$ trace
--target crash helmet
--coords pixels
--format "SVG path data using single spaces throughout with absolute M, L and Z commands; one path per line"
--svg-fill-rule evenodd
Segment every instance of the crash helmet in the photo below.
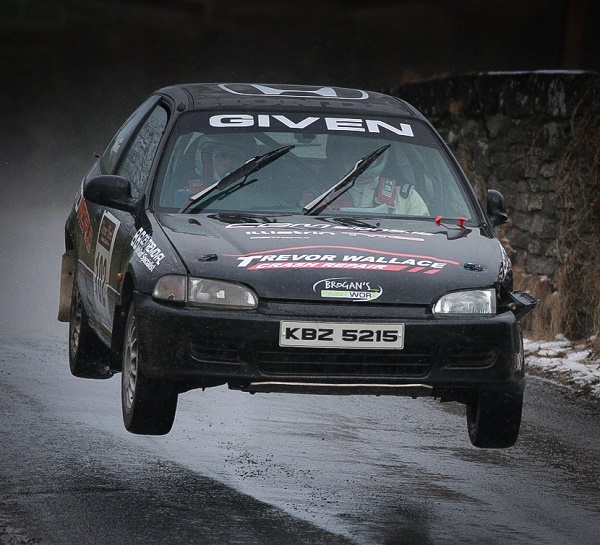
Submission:
M 240 133 L 221 133 L 205 135 L 199 138 L 195 156 L 196 172 L 204 179 L 219 180 L 258 154 L 256 141 L 252 135 Z

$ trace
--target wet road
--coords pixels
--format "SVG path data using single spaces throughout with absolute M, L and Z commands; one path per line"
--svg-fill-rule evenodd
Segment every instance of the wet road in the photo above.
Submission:
M 60 324 L 53 332 L 35 337 L 0 336 L 0 510 L 10 525 L 44 544 L 155 543 L 254 543 L 475 544 L 600 544 L 600 408 L 551 385 L 531 379 L 528 384 L 522 437 L 514 449 L 499 451 L 476 450 L 468 443 L 462 407 L 425 399 L 259 395 L 253 396 L 220 388 L 182 394 L 173 433 L 161 438 L 133 436 L 122 430 L 117 377 L 107 381 L 87 381 L 69 376 L 64 327 Z

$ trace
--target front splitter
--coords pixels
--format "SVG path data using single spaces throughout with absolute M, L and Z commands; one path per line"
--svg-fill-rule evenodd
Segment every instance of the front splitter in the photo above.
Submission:
M 433 387 L 425 384 L 407 384 L 403 385 L 385 384 L 351 384 L 291 382 L 271 381 L 265 382 L 253 382 L 248 385 L 242 386 L 230 386 L 230 388 L 240 390 L 251 393 L 290 393 L 309 394 L 332 395 L 391 395 L 413 397 L 432 396 Z

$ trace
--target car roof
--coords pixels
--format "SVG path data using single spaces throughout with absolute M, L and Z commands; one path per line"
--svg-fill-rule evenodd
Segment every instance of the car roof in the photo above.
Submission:
M 168 96 L 180 106 L 179 110 L 208 110 L 213 109 L 279 111 L 309 110 L 314 112 L 380 115 L 396 115 L 423 118 L 412 106 L 397 98 L 381 93 L 341 87 L 281 84 L 233 83 L 191 83 L 171 86 L 160 89 L 155 94 Z

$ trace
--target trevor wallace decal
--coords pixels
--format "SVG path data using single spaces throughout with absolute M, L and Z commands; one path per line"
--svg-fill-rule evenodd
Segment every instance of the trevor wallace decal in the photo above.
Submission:
M 242 255 L 231 255 L 237 258 L 239 267 L 243 267 L 249 270 L 287 269 L 336 269 L 359 270 L 401 271 L 411 273 L 422 273 L 430 275 L 438 273 L 448 265 L 459 265 L 459 262 L 426 256 L 376 251 L 363 248 L 358 248 L 338 246 L 310 246 L 312 247 L 284 248 L 262 253 L 254 253 Z M 323 250 L 347 250 L 343 253 L 324 253 Z M 309 250 L 318 250 L 313 253 Z M 349 253 L 351 251 L 362 253 Z

